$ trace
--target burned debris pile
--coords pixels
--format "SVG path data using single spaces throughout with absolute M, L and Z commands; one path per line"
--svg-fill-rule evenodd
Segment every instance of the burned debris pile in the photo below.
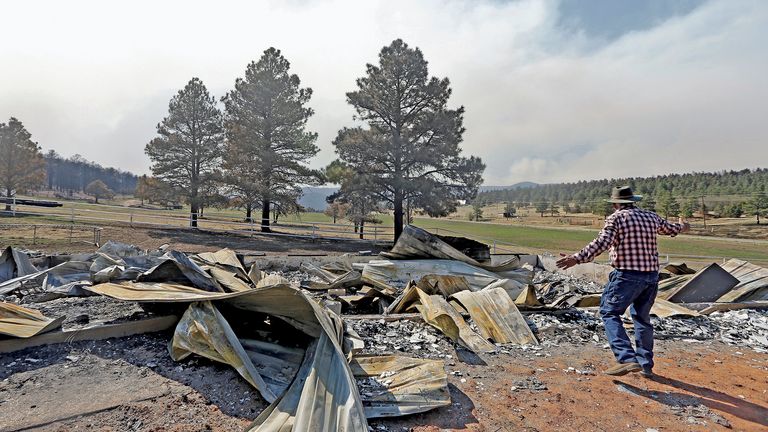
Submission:
M 129 245 L 109 242 L 91 254 L 41 255 L 8 247 L 0 257 L 0 353 L 63 341 L 92 336 L 98 339 L 174 328 L 168 347 L 170 358 L 188 368 L 192 358 L 201 357 L 232 366 L 269 406 L 254 418 L 250 431 L 325 430 L 367 431 L 368 419 L 419 413 L 451 404 L 446 371 L 459 351 L 500 354 L 515 348 L 536 351 L 565 344 L 605 344 L 598 308 L 607 269 L 596 265 L 581 275 L 555 271 L 553 257 L 530 255 L 491 256 L 487 246 L 470 240 L 437 236 L 408 225 L 392 250 L 377 257 L 347 255 L 323 260 L 303 259 L 290 262 L 240 255 L 227 248 L 213 253 L 188 254 L 164 248 L 148 252 Z M 692 273 L 685 265 L 668 265 L 652 315 L 659 337 L 687 340 L 716 340 L 768 353 L 768 270 L 743 261 L 733 260 Z M 522 380 L 514 387 L 542 391 L 547 388 L 539 382 Z

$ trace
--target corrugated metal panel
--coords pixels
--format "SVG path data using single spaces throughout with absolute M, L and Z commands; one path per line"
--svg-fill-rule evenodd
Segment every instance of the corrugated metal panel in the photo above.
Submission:
M 247 272 L 242 265 L 235 252 L 230 249 L 226 248 L 215 252 L 210 252 L 200 253 L 193 257 L 200 259 L 208 264 L 218 264 L 232 267 L 238 270 L 241 277 L 247 276 Z
M 231 365 L 254 387 L 259 391 L 264 399 L 271 403 L 277 399 L 275 391 L 267 386 L 259 372 L 254 365 L 227 321 L 210 301 L 192 303 L 182 317 L 176 328 L 169 349 L 172 358 L 176 361 L 180 361 L 192 354 L 200 355 L 209 359 Z
M 257 418 L 251 430 L 271 432 L 278 431 L 318 431 L 325 430 L 359 432 L 367 432 L 367 422 L 354 378 L 341 347 L 343 325 L 340 318 L 333 316 L 301 291 L 286 285 L 274 285 L 243 292 L 227 293 L 213 293 L 181 285 L 167 284 L 103 284 L 92 287 L 92 291 L 123 300 L 165 302 L 186 302 L 210 300 L 216 302 L 224 302 L 241 310 L 265 313 L 282 319 L 315 339 L 306 352 L 303 363 L 287 390 Z M 211 349 L 209 354 L 232 351 L 238 359 L 234 362 L 246 368 L 250 361 L 242 348 L 241 341 L 225 335 L 211 336 L 210 332 L 206 337 L 215 337 L 216 341 L 206 341 L 202 334 L 194 336 L 200 344 L 199 350 Z M 220 319 L 208 316 L 204 322 L 221 324 Z M 266 387 L 257 382 L 256 386 L 260 391 Z
M 443 361 L 413 358 L 394 355 L 384 356 L 357 356 L 349 363 L 353 373 L 358 382 L 370 380 L 377 384 L 378 390 L 372 387 L 370 394 L 366 394 L 365 385 L 360 386 L 363 404 L 367 418 L 392 417 L 420 413 L 442 406 L 449 406 L 451 402 L 447 379 Z
M 187 256 L 181 252 L 175 251 L 169 251 L 162 257 L 164 261 L 158 265 L 150 269 L 138 277 L 136 281 L 143 282 L 161 282 L 187 283 L 193 286 L 207 291 L 216 292 L 223 292 L 221 286 L 204 270 Z
M 698 312 L 680 305 L 663 299 L 657 298 L 654 303 L 651 309 L 650 314 L 661 318 L 665 318 L 675 316 L 700 316 Z
M 464 278 L 473 291 L 478 291 L 496 281 L 505 279 L 504 287 L 511 296 L 517 296 L 531 281 L 533 271 L 525 269 L 519 269 L 498 274 L 460 261 L 446 260 L 425 259 L 423 260 L 381 260 L 371 261 L 363 267 L 363 281 L 378 288 L 389 295 L 397 295 L 397 291 L 406 286 L 409 281 L 417 281 L 428 275 L 447 275 Z
M 416 306 L 427 323 L 438 329 L 455 341 L 475 352 L 491 352 L 496 350 L 495 346 L 473 331 L 458 312 L 440 295 L 428 295 L 420 289 L 416 288 L 420 303 Z
M 768 300 L 768 269 L 753 264 L 742 260 L 734 259 L 730 259 L 721 267 L 739 280 L 739 283 L 729 292 L 720 297 L 717 302 L 731 302 L 761 300 Z
M 41 312 L 23 307 L 12 303 L 0 302 L 0 334 L 21 338 L 28 338 L 54 329 L 60 327 L 65 317 L 64 316 L 54 319 L 44 316 Z
M 38 272 L 38 269 L 34 267 L 26 254 L 16 249 L 9 246 L 0 255 L 0 283 L 4 282 L 11 279 L 28 275 Z
M 495 288 L 475 292 L 465 291 L 459 292 L 453 295 L 467 310 L 484 338 L 493 340 L 498 343 L 539 344 L 534 335 L 512 300 L 503 288 Z
M 496 264 L 492 264 L 487 260 L 479 261 L 458 250 L 439 237 L 413 225 L 406 225 L 396 243 L 390 251 L 381 253 L 383 257 L 395 260 L 428 259 L 455 260 L 496 273 L 503 272 L 520 268 L 522 264 L 519 256 L 515 256 L 503 262 Z M 454 238 L 469 243 L 474 243 L 480 247 L 485 247 L 480 243 L 470 239 Z
M 739 283 L 737 279 L 718 265 L 714 263 L 694 274 L 686 283 L 685 283 L 667 294 L 666 299 L 672 302 L 681 303 L 710 302 L 716 300 L 729 291 Z
M 167 302 L 188 302 L 223 299 L 243 294 L 241 293 L 233 293 L 211 292 L 184 285 L 174 283 L 152 282 L 126 282 L 122 283 L 106 283 L 85 288 L 89 291 L 121 300 L 128 301 Z
M 669 278 L 659 281 L 657 298 L 667 299 L 678 288 L 692 278 L 692 274 L 686 274 L 684 275 L 673 276 Z

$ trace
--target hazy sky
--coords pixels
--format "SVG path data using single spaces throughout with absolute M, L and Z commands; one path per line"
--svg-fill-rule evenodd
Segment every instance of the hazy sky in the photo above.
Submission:
M 280 48 L 305 86 L 313 87 L 311 130 L 318 132 L 321 151 L 312 164 L 318 168 L 336 158 L 331 142 L 340 128 L 352 123 L 353 110 L 345 101 L 345 92 L 355 89 L 355 79 L 363 75 L 366 63 L 376 62 L 379 49 L 398 37 L 421 49 L 430 63 L 430 74 L 450 78 L 454 92 L 449 104 L 466 106 L 464 152 L 481 156 L 486 163 L 485 184 L 496 185 L 522 181 L 553 182 L 622 176 L 642 176 L 678 172 L 767 167 L 768 159 L 768 0 L 718 0 L 706 1 L 576 0 L 462 1 L 444 0 L 196 2 L 188 1 L 29 1 L 4 2 L 0 41 L 0 122 L 14 116 L 21 120 L 45 150 L 54 149 L 65 157 L 78 153 L 105 166 L 113 166 L 139 173 L 148 173 L 149 161 L 142 151 L 167 111 L 168 100 L 194 76 L 199 77 L 217 98 L 229 90 L 251 60 L 256 60 L 268 46 Z

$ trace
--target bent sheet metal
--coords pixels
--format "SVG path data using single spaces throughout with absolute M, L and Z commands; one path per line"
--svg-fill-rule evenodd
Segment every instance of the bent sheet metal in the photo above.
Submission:
M 237 356 L 236 367 L 264 395 L 265 399 L 275 401 L 255 420 L 253 431 L 324 430 L 367 431 L 367 422 L 355 381 L 341 347 L 343 327 L 339 318 L 333 316 L 299 290 L 286 285 L 275 285 L 243 292 L 213 293 L 181 285 L 157 284 L 104 284 L 91 287 L 93 292 L 124 300 L 140 301 L 183 302 L 211 300 L 211 307 L 195 305 L 183 325 L 179 326 L 171 350 L 183 357 L 187 351 L 204 353 L 212 358 L 218 357 L 227 361 L 233 356 Z M 226 320 L 218 317 L 214 311 L 218 302 L 240 310 L 268 314 L 284 321 L 315 339 L 307 349 L 301 366 L 290 385 L 279 395 L 280 385 L 270 386 L 257 370 L 237 337 L 227 332 Z
M 720 297 L 716 302 L 740 302 L 760 300 L 768 300 L 768 269 L 753 264 L 746 261 L 735 259 L 730 259 L 721 267 L 725 270 L 738 279 L 739 283 L 729 292 Z
M 12 303 L 0 302 L 0 334 L 21 338 L 27 338 L 50 331 L 56 328 L 60 327 L 65 317 L 63 316 L 54 319 L 44 316 L 41 312 L 23 307 Z
M 467 238 L 443 237 L 432 234 L 423 229 L 410 225 L 406 225 L 396 243 L 390 251 L 382 253 L 383 257 L 394 260 L 433 259 L 452 260 L 459 261 L 497 273 L 515 269 L 521 266 L 520 257 L 514 256 L 505 262 L 495 265 L 491 264 L 488 246 Z M 482 254 L 484 259 L 475 259 L 450 244 L 445 240 L 451 240 L 455 243 L 462 243 L 474 250 L 485 248 L 486 252 Z
M 493 340 L 498 343 L 533 344 L 538 344 L 537 340 L 524 318 L 504 289 L 500 288 L 493 288 L 476 292 L 466 291 L 458 292 L 452 295 L 469 313 L 484 338 Z
M 418 413 L 451 404 L 446 372 L 442 361 L 437 360 L 421 359 L 395 355 L 376 356 L 374 355 L 355 356 L 350 365 L 360 390 L 365 411 L 367 418 L 393 417 Z
M 374 260 L 364 265 L 362 273 L 363 282 L 367 283 L 379 289 L 389 295 L 394 296 L 412 280 L 419 280 L 429 275 L 446 275 L 462 277 L 466 280 L 471 290 L 478 291 L 497 281 L 503 281 L 503 287 L 511 296 L 516 297 L 532 281 L 533 271 L 529 269 L 517 269 L 496 273 L 460 261 L 431 259 L 422 259 L 420 260 Z
M 473 331 L 465 321 L 459 312 L 452 306 L 440 295 L 429 295 L 420 289 L 415 288 L 419 298 L 419 302 L 416 306 L 426 323 L 440 330 L 453 340 L 458 342 L 465 347 L 475 352 L 492 352 L 496 350 L 495 346 Z

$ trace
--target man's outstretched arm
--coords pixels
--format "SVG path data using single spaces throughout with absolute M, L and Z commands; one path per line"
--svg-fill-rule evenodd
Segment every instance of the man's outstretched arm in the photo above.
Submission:
M 683 217 L 678 217 L 678 223 L 671 223 L 662 218 L 658 218 L 661 220 L 657 233 L 664 235 L 675 236 L 680 233 L 688 232 L 690 228 L 690 224 L 684 221 Z
M 609 218 L 597 238 L 590 242 L 587 246 L 577 253 L 572 255 L 561 254 L 562 257 L 556 263 L 557 267 L 561 269 L 567 269 L 577 264 L 589 262 L 602 253 L 611 247 L 615 240 L 615 236 L 616 232 L 613 219 Z

